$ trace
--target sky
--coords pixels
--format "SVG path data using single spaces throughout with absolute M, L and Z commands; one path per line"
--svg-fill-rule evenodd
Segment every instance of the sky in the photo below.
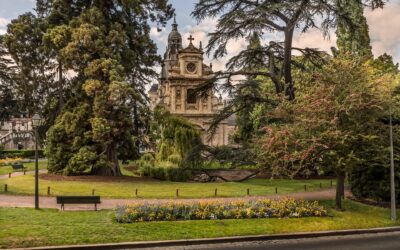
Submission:
M 390 0 L 386 7 L 382 11 L 381 9 L 372 11 L 368 10 L 365 12 L 370 30 L 371 43 L 374 55 L 376 57 L 386 52 L 394 57 L 395 62 L 400 62 L 400 0 Z M 207 34 L 215 29 L 216 20 L 207 19 L 199 23 L 190 16 L 195 4 L 199 0 L 169 0 L 176 10 L 178 29 L 182 34 L 184 46 L 188 44 L 187 38 L 191 33 L 195 39 L 194 44 L 197 45 L 201 40 L 204 45 L 207 44 Z M 35 5 L 35 0 L 0 0 L 0 34 L 5 33 L 7 24 L 19 15 L 29 11 L 32 11 Z M 319 48 L 326 51 L 330 51 L 330 47 L 334 46 L 336 42 L 336 37 L 333 30 L 328 38 L 324 38 L 319 30 L 311 30 L 306 33 L 296 35 L 294 39 L 294 46 L 299 47 L 306 47 Z M 228 54 L 225 58 L 218 61 L 212 60 L 214 70 L 220 70 L 224 68 L 224 64 L 231 56 L 235 55 L 248 45 L 244 39 L 239 39 L 228 44 Z M 150 35 L 157 44 L 159 54 L 163 54 L 167 43 L 167 37 L 171 29 L 171 20 L 161 32 L 157 32 L 157 27 L 152 27 Z M 276 34 L 266 35 L 263 42 L 268 43 L 271 38 L 276 38 Z M 208 58 L 206 58 L 206 64 L 212 61 Z

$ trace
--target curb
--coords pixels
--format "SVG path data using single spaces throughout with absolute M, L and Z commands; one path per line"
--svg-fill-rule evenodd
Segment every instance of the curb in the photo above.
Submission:
M 380 233 L 400 232 L 400 225 L 395 227 L 365 229 L 338 230 L 336 231 L 328 231 L 312 232 L 288 234 L 263 235 L 247 236 L 226 237 L 216 238 L 193 239 L 183 240 L 159 241 L 135 242 L 111 243 L 101 244 L 80 245 L 60 246 L 25 248 L 23 249 L 40 250 L 45 250 L 54 249 L 61 250 L 84 249 L 137 249 L 144 248 L 165 247 L 184 246 L 208 244 L 235 243 L 240 242 L 259 241 L 282 240 L 314 238 L 332 236 L 337 236 L 356 235 Z

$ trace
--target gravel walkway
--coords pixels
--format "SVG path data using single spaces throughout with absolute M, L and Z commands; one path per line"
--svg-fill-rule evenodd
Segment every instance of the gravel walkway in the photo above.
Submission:
M 98 209 L 112 209 L 119 205 L 129 204 L 146 203 L 152 204 L 153 203 L 167 203 L 171 202 L 188 203 L 219 199 L 219 201 L 232 201 L 239 200 L 244 201 L 267 198 L 273 199 L 277 199 L 285 197 L 290 197 L 295 199 L 316 200 L 322 200 L 333 199 L 335 196 L 335 189 L 328 189 L 328 190 L 309 192 L 300 192 L 287 195 L 278 195 L 258 196 L 223 198 L 213 198 L 191 199 L 120 199 L 115 199 L 101 198 L 101 204 L 98 205 Z M 8 195 L 0 194 L 0 207 L 34 207 L 34 197 L 32 196 Z M 61 207 L 56 202 L 56 198 L 43 196 L 44 197 L 40 197 L 39 203 L 41 208 L 55 208 L 59 209 Z M 94 205 L 74 205 L 65 205 L 65 210 L 94 210 Z

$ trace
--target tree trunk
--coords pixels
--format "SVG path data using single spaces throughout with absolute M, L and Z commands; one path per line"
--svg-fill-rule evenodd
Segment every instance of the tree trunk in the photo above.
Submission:
M 284 52 L 284 60 L 283 64 L 284 70 L 285 88 L 285 92 L 286 96 L 288 96 L 289 100 L 294 100 L 295 98 L 295 93 L 293 81 L 292 76 L 291 66 L 292 54 L 292 45 L 293 41 L 294 27 L 288 27 L 288 30 L 285 31 Z
M 337 176 L 336 193 L 336 209 L 339 210 L 343 210 L 342 200 L 344 197 L 344 187 L 345 173 L 343 172 L 336 172 Z
M 122 176 L 122 174 L 121 170 L 119 166 L 117 154 L 117 148 L 116 143 L 112 143 L 112 144 L 108 146 L 107 153 L 107 161 L 110 165 L 110 167 L 104 167 L 98 168 L 92 171 L 93 176 L 94 175 L 103 176 Z

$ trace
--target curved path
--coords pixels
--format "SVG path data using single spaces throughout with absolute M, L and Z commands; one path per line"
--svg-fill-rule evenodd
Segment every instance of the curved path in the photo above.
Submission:
M 309 192 L 301 192 L 285 195 L 252 196 L 244 197 L 234 197 L 226 198 L 226 197 L 191 199 L 140 199 L 142 198 L 134 199 L 117 199 L 101 198 L 101 204 L 98 205 L 98 209 L 112 209 L 119 205 L 131 204 L 146 203 L 150 204 L 159 203 L 168 203 L 173 202 L 186 203 L 203 201 L 214 200 L 216 199 L 220 201 L 232 201 L 239 200 L 244 201 L 268 198 L 273 199 L 277 199 L 285 197 L 288 197 L 296 199 L 315 200 L 322 200 L 333 199 L 335 196 L 335 189 L 328 189 L 328 190 Z M 34 196 L 6 195 L 0 193 L 0 207 L 34 207 Z M 61 207 L 56 202 L 56 198 L 54 197 L 40 196 L 39 203 L 41 208 L 55 208 L 59 209 Z M 92 205 L 66 205 L 65 210 L 91 210 L 95 207 Z
M 328 189 L 319 191 L 305 192 L 300 192 L 283 195 L 252 196 L 242 197 L 222 197 L 210 198 L 188 199 L 142 199 L 144 198 L 121 199 L 101 198 L 101 204 L 98 205 L 98 209 L 112 209 L 119 205 L 129 204 L 146 203 L 152 204 L 153 203 L 168 203 L 172 202 L 187 203 L 219 199 L 219 201 L 231 201 L 240 200 L 244 201 L 269 198 L 270 199 L 278 199 L 288 197 L 296 199 L 313 200 L 321 200 L 334 199 L 336 192 L 334 188 L 331 189 Z M 34 207 L 34 196 L 12 195 L 0 194 L 0 207 Z M 41 196 L 39 200 L 39 204 L 41 208 L 55 208 L 60 209 L 60 205 L 56 203 L 56 197 Z M 94 206 L 90 205 L 70 204 L 72 205 L 65 205 L 65 210 L 93 210 Z M 12 177 L 23 175 L 23 172 L 12 172 Z M 9 178 L 8 175 L 0 175 L 0 179 L 4 179 Z M 34 171 L 27 171 L 26 174 L 34 174 Z M 48 170 L 40 170 L 40 173 L 46 173 Z M 350 195 L 350 193 L 346 193 L 346 195 Z

